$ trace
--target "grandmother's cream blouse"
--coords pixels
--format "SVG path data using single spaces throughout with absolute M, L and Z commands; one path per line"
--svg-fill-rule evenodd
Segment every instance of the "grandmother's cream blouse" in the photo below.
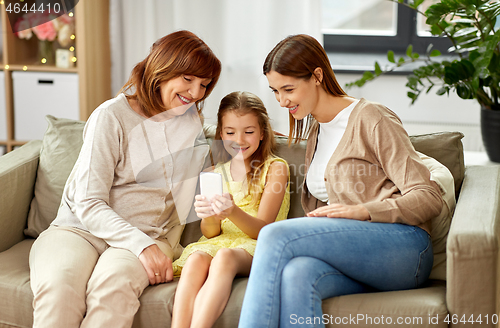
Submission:
M 124 94 L 120 95 L 104 103 L 93 112 L 86 124 L 84 131 L 84 142 L 78 159 L 67 181 L 58 213 L 52 225 L 74 227 L 85 230 L 106 241 L 110 246 L 127 249 L 138 256 L 143 249 L 153 244 L 155 239 L 167 240 L 173 249 L 178 243 L 185 223 L 192 205 L 199 173 L 202 169 L 208 149 L 202 130 L 202 124 L 194 106 L 183 114 L 177 116 L 147 119 L 137 114 L 130 106 Z

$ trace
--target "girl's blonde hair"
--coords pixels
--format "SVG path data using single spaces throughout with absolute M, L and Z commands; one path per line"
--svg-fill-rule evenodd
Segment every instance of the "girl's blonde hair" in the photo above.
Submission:
M 257 117 L 259 126 L 263 137 L 258 148 L 250 157 L 250 170 L 247 174 L 248 191 L 251 196 L 253 205 L 259 201 L 261 192 L 259 182 L 262 177 L 265 160 L 271 157 L 275 157 L 276 143 L 274 135 L 266 108 L 261 99 L 253 93 L 248 92 L 236 91 L 227 95 L 221 100 L 217 116 L 217 126 L 215 136 L 215 140 L 219 140 L 220 147 L 214 147 L 213 152 L 215 163 L 224 163 L 230 160 L 231 156 L 225 149 L 222 144 L 221 131 L 222 133 L 222 119 L 227 113 L 231 112 L 238 116 L 242 116 L 248 114 L 252 114 Z
M 217 83 L 221 70 L 221 63 L 209 47 L 198 37 L 190 31 L 181 30 L 167 35 L 159 39 L 152 46 L 149 55 L 142 61 L 135 66 L 128 80 L 119 92 L 127 93 L 127 97 L 136 100 L 145 114 L 150 117 L 165 111 L 160 91 L 160 87 L 162 83 L 183 75 L 192 75 L 201 78 L 211 79 L 202 98 L 196 102 L 197 111 L 201 115 L 204 100 L 208 97 Z

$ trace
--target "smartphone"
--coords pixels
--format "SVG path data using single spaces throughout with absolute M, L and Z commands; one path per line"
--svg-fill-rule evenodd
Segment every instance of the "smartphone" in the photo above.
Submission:
M 201 195 L 205 196 L 207 200 L 211 200 L 215 195 L 222 195 L 223 193 L 222 181 L 222 177 L 220 173 L 212 172 L 201 172 L 200 175 L 200 191 Z

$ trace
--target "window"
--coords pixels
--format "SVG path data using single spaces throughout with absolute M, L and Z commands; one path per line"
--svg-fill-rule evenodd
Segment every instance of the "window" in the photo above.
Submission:
M 431 36 L 425 23 L 425 17 L 404 5 L 387 0 L 322 0 L 322 21 L 325 50 L 333 52 L 363 52 L 378 53 L 390 50 L 400 53 L 405 52 L 408 45 L 413 44 L 413 50 L 422 54 L 426 52 L 428 46 L 431 42 L 434 48 L 446 53 L 451 44 L 450 40 Z M 420 7 L 421 12 L 438 0 L 426 0 Z

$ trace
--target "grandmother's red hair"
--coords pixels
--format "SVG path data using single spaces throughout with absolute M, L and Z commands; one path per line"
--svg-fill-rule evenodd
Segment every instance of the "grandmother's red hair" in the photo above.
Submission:
M 125 92 L 129 98 L 136 100 L 145 114 L 149 117 L 151 117 L 166 110 L 161 99 L 160 86 L 163 82 L 168 81 L 182 75 L 191 75 L 205 79 L 212 79 L 208 85 L 204 96 L 200 100 L 196 101 L 196 106 L 199 114 L 201 114 L 203 101 L 209 96 L 216 84 L 219 78 L 221 70 L 221 63 L 212 51 L 201 39 L 191 32 L 183 30 L 166 35 L 155 42 L 152 46 L 149 55 L 142 61 L 135 66 L 126 84 L 122 87 L 121 92 Z

